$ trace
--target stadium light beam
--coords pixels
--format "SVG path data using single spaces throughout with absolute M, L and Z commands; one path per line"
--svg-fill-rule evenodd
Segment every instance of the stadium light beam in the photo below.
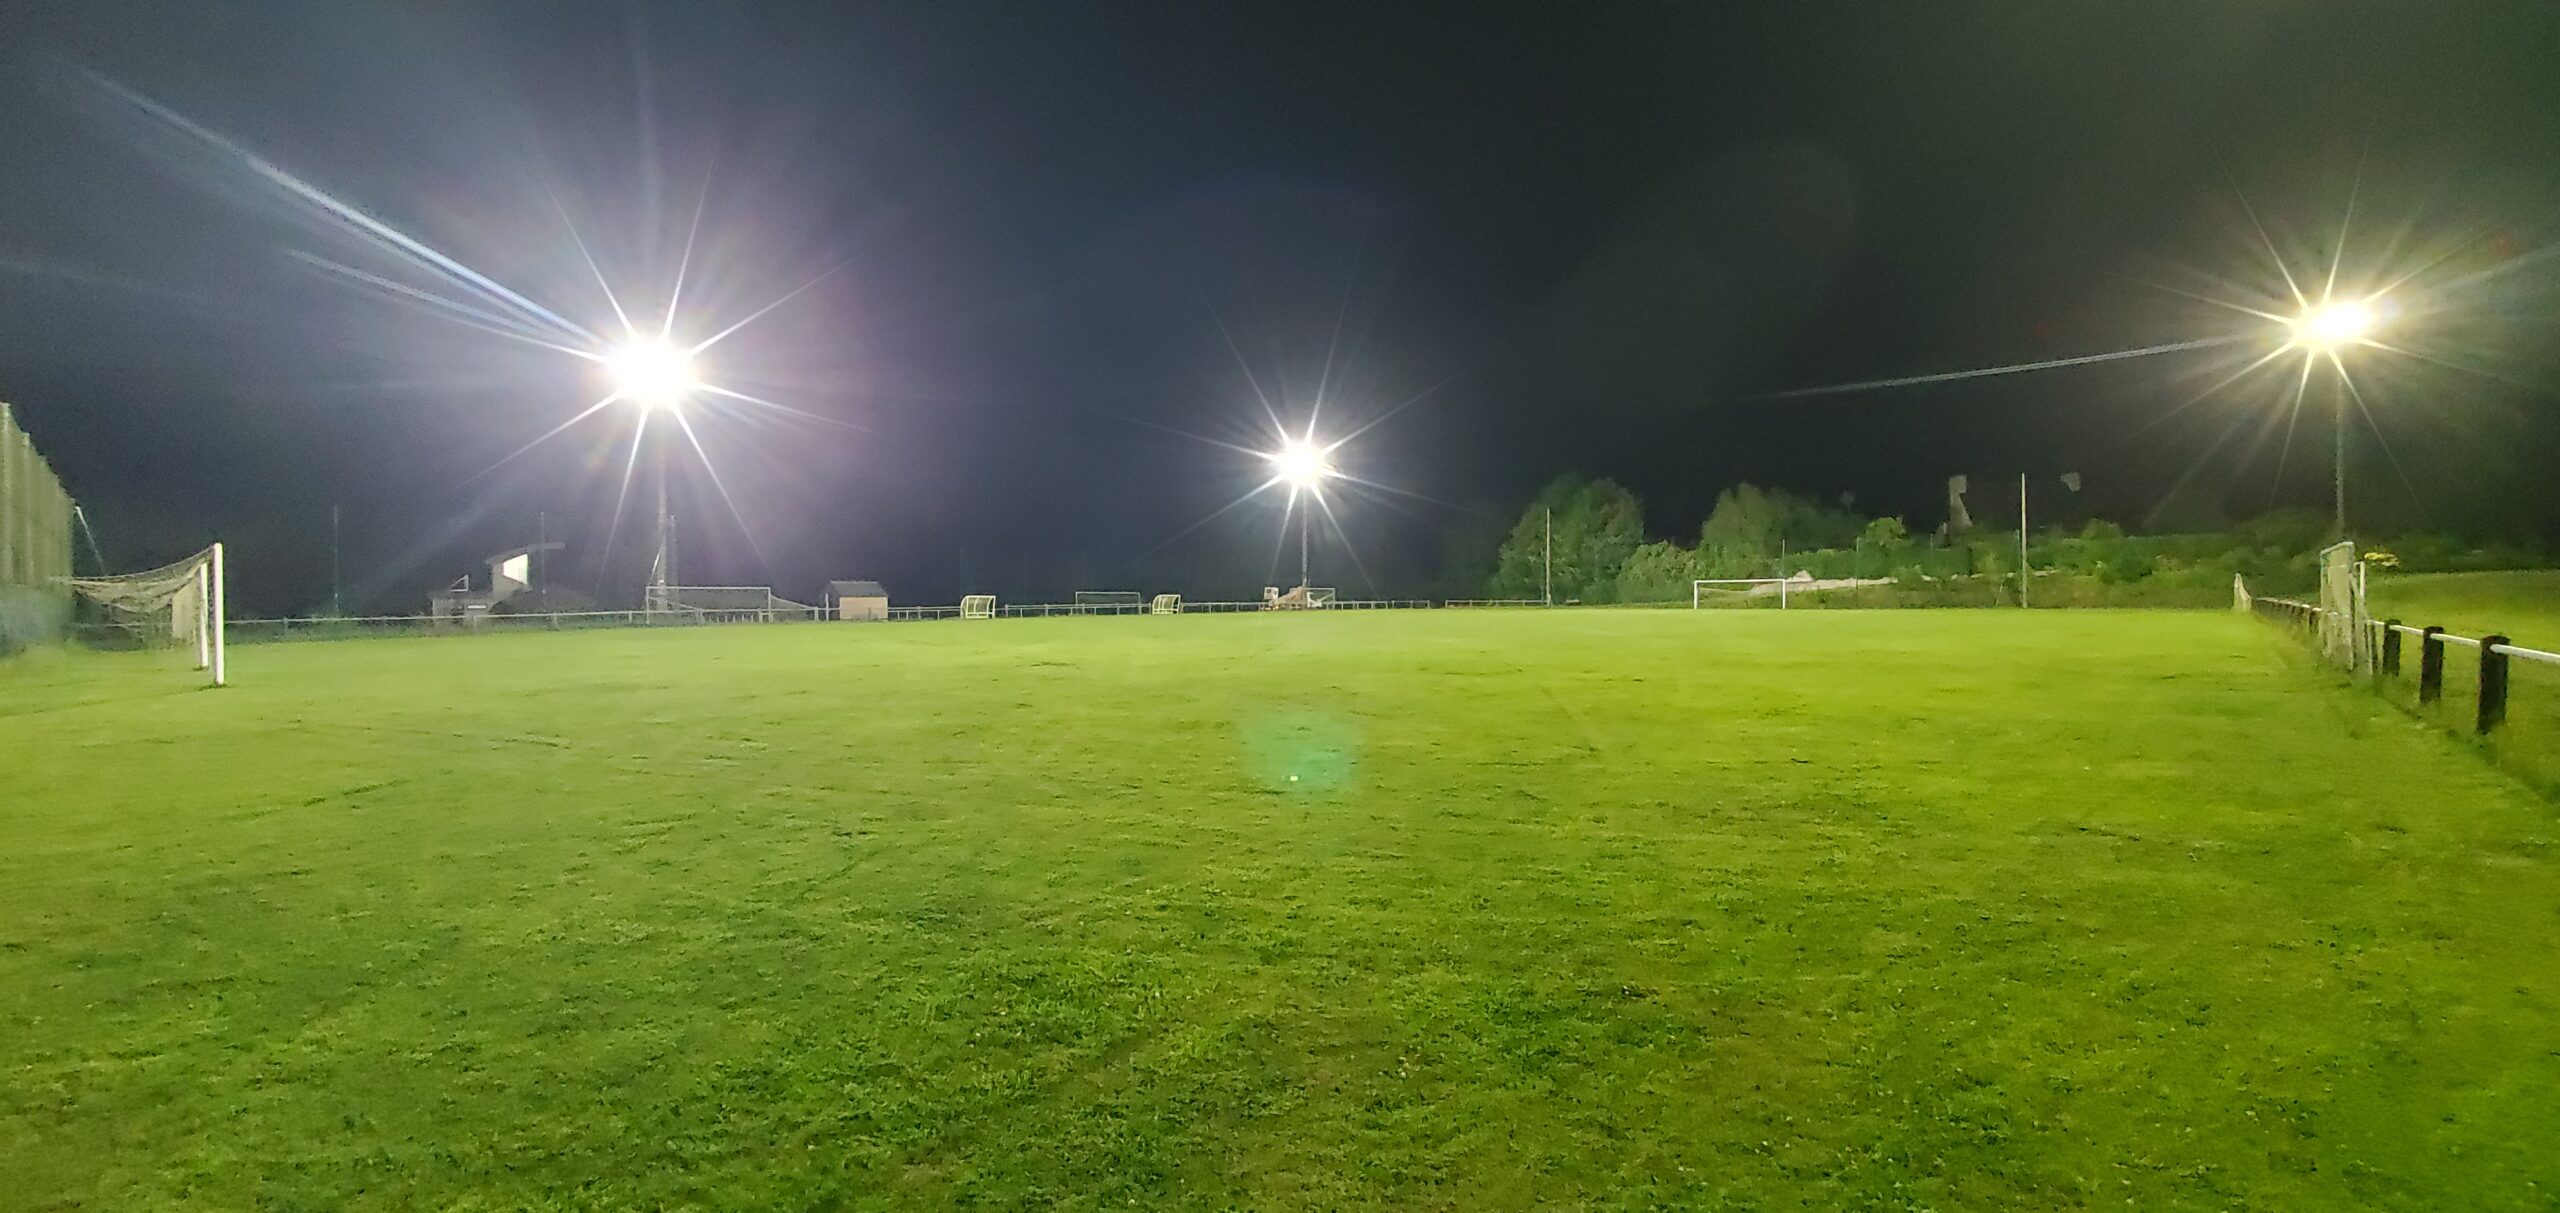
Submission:
M 635 336 L 604 356 L 603 363 L 618 396 L 650 411 L 679 407 L 691 393 L 701 386 L 690 352 L 663 337 Z
M 2347 404 L 2356 391 L 2341 352 L 2353 347 L 2372 343 L 2371 336 L 2383 319 L 2374 299 L 2354 298 L 2325 298 L 2315 304 L 2307 303 L 2289 323 L 2290 337 L 2286 347 L 2303 350 L 2305 363 L 2294 406 L 2299 411 L 2302 387 L 2306 387 L 2317 362 L 2326 361 L 2335 372 L 2332 446 L 2333 529 L 2341 539 L 2347 536 L 2346 448 L 2348 423 Z
M 1311 432 L 1303 438 L 1284 438 L 1281 447 L 1267 456 L 1273 466 L 1275 480 L 1290 487 L 1290 507 L 1299 513 L 1300 528 L 1301 574 L 1298 590 L 1302 598 L 1311 598 L 1310 557 L 1310 531 L 1315 502 L 1321 501 L 1321 485 L 1338 474 L 1330 460 L 1331 447 L 1317 443 Z M 1298 499 L 1302 494 L 1311 500 L 1302 507 Z
M 1335 475 L 1335 469 L 1331 466 L 1328 449 L 1309 439 L 1293 439 L 1285 442 L 1280 449 L 1268 456 L 1279 480 L 1297 491 L 1314 492 L 1326 480 Z
M 2379 319 L 2370 301 L 2351 299 L 2326 302 L 2306 309 L 2292 321 L 2293 343 L 2309 349 L 2328 351 L 2364 342 L 2376 327 Z

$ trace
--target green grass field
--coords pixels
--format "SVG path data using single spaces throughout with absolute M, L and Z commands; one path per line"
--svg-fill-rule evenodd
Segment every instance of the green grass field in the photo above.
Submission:
M 2371 610 L 2377 617 L 2396 617 L 2413 626 L 2437 625 L 2455 633 L 2475 637 L 2502 631 L 2519 644 L 2560 652 L 2560 569 L 2520 572 L 2376 575 L 2371 580 L 2368 596 Z
M 0 1207 L 41 1209 L 1224 1208 L 2552 1209 L 2560 1180 L 2560 835 L 2553 808 L 2459 742 L 2316 667 L 2279 631 L 2228 612 L 1448 612 L 757 627 L 243 646 L 218 693 L 156 655 L 40 655 L 0 671 Z
M 2473 639 L 2502 634 L 2516 644 L 2560 653 L 2560 570 L 2511 572 L 2397 575 L 2374 577 L 2367 596 L 2372 614 L 2419 627 L 2433 625 Z M 2511 659 L 2507 723 L 2496 733 L 2476 745 L 2555 800 L 2560 800 L 2560 665 Z M 2435 705 L 2421 705 L 2417 698 L 2417 644 L 2406 640 L 2401 676 L 2383 681 L 2384 693 L 2408 710 L 2466 737 L 2473 735 L 2477 723 L 2478 650 L 2449 645 L 2445 661 L 2443 698 Z

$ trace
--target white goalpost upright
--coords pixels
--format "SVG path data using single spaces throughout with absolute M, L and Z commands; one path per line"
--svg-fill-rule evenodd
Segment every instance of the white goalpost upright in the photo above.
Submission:
M 2373 641 L 2366 598 L 2367 580 L 2365 563 L 2359 558 L 2353 540 L 2336 543 L 2319 552 L 2320 565 L 2318 634 L 2322 651 L 2331 661 L 2351 671 L 2367 671 L 2374 666 Z
M 223 545 L 217 542 L 199 553 L 160 568 L 118 576 L 69 579 L 74 592 L 104 607 L 113 623 L 134 633 L 145 644 L 191 645 L 195 651 L 195 668 L 207 671 L 213 686 L 226 685 L 226 595 Z
M 1744 587 L 1739 592 L 1746 596 L 1766 593 L 1754 587 L 1777 586 L 1780 609 L 1787 609 L 1788 578 L 1726 578 L 1722 579 L 1694 579 L 1692 585 L 1693 598 L 1692 605 L 1695 610 L 1703 606 L 1704 595 L 1708 588 L 1729 586 Z

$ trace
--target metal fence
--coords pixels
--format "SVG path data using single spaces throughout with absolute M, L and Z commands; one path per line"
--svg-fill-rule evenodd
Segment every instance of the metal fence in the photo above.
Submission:
M 9 405 L 0 403 L 0 654 L 60 638 L 70 617 L 73 504 L 52 469 L 36 451 L 30 438 L 18 425 Z
M 814 607 L 799 612 L 656 610 L 525 613 L 477 613 L 467 616 L 416 615 L 264 618 L 234 618 L 227 622 L 228 637 L 234 644 L 407 635 L 457 635 L 659 627 L 690 627 L 753 623 L 810 622 L 822 616 Z

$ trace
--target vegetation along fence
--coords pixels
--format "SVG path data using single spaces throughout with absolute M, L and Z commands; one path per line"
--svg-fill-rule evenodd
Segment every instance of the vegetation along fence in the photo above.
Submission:
M 2414 625 L 2393 618 L 2360 621 L 2367 634 L 2342 664 L 2389 699 L 2427 720 L 2472 735 L 2502 761 L 2549 794 L 2560 795 L 2560 652 L 2518 644 L 2503 632 L 2464 637 L 2437 625 Z M 2318 645 L 2328 611 L 2314 602 L 2260 596 L 2249 600 L 2255 612 Z

